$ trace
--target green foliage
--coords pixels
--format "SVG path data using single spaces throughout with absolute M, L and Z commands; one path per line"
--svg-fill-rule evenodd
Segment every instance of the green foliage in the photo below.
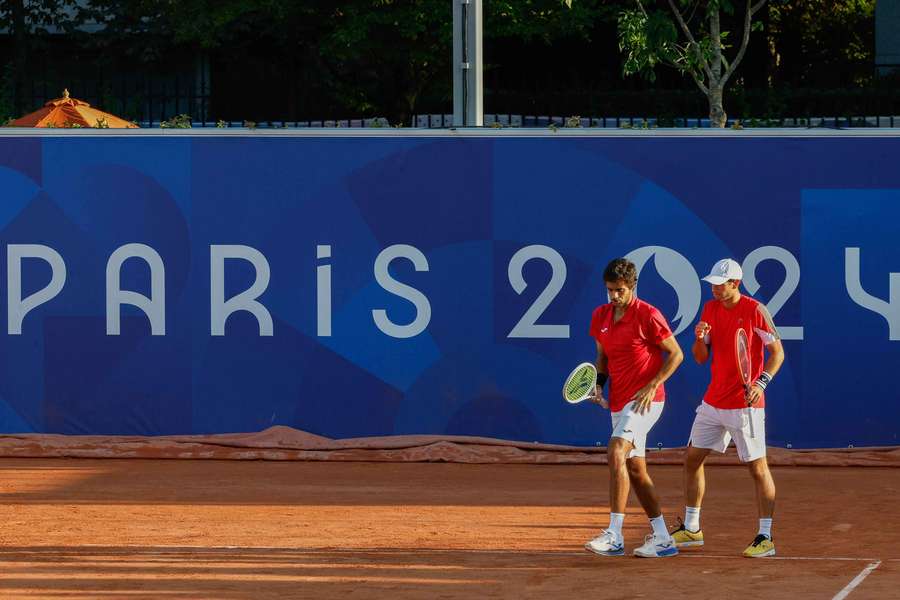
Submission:
M 618 15 L 618 48 L 625 56 L 622 69 L 624 75 L 642 75 L 650 81 L 656 80 L 655 68 L 662 63 L 674 66 L 686 64 L 686 50 L 678 45 L 678 33 L 674 23 L 668 15 L 660 11 L 645 12 L 637 10 L 625 10 Z
M 435 79 L 448 73 L 452 26 L 448 3 L 443 0 L 356 0 L 337 4 L 332 11 L 329 27 L 323 34 L 320 56 L 328 76 L 328 87 L 343 105 L 363 114 L 370 114 L 380 107 L 392 122 L 404 122 L 412 112 L 419 96 Z
M 619 8 L 601 0 L 524 0 L 484 0 L 485 22 L 484 34 L 486 38 L 517 38 L 527 42 L 537 40 L 549 44 L 556 40 L 567 38 L 589 39 L 592 31 L 599 21 L 614 18 Z
M 320 48 L 323 64 L 327 66 L 331 89 L 342 104 L 364 114 L 385 113 L 391 122 L 406 122 L 424 91 L 437 88 L 446 101 L 450 100 L 449 62 L 452 46 L 452 16 L 450 3 L 445 0 L 350 0 L 336 4 Z M 587 0 L 575 3 L 568 9 L 566 0 L 493 0 L 483 3 L 484 34 L 487 39 L 509 37 L 530 41 L 537 40 L 548 44 L 557 39 L 575 37 L 585 40 L 598 19 L 610 14 L 611 10 L 600 0 Z
M 103 35 L 85 35 L 84 43 L 100 49 L 121 47 L 134 58 L 147 63 L 161 60 L 174 47 L 184 46 L 197 49 L 214 49 L 244 43 L 249 39 L 274 39 L 286 50 L 308 36 L 311 43 L 315 43 L 314 27 L 323 24 L 326 16 L 322 8 L 326 3 L 297 2 L 290 0 L 85 0 L 79 3 L 78 15 L 81 20 L 96 23 L 103 27 Z M 136 38 L 141 40 L 140 44 L 133 43 Z
M 772 84 L 788 82 L 799 87 L 813 82 L 821 86 L 837 87 L 852 86 L 856 87 L 875 83 L 872 65 L 874 58 L 874 16 L 876 0 L 806 0 L 802 2 L 774 2 L 769 9 L 769 26 L 770 50 L 775 67 Z
M 656 66 L 663 65 L 673 67 L 683 74 L 689 74 L 708 100 L 710 119 L 714 127 L 724 127 L 726 120 L 723 99 L 725 86 L 744 57 L 748 44 L 755 12 L 765 5 L 766 0 L 746 0 L 741 19 L 741 40 L 738 50 L 730 60 L 727 55 L 729 32 L 722 29 L 723 15 L 730 16 L 735 15 L 735 5 L 729 0 L 679 0 L 677 5 L 670 2 L 668 10 L 647 10 L 641 0 L 635 0 L 637 8 L 620 12 L 618 24 L 619 50 L 624 53 L 623 72 L 625 76 L 639 74 L 653 82 Z M 702 17 L 694 24 L 691 14 L 702 9 Z
M 173 117 L 160 123 L 160 128 L 169 128 L 184 129 L 191 128 L 192 117 L 187 114 L 181 114 Z
M 0 28 L 15 35 L 17 22 L 23 24 L 25 35 L 46 34 L 52 30 L 70 32 L 83 23 L 77 8 L 79 0 L 0 0 Z
M 101 48 L 119 45 L 132 51 L 141 61 L 159 61 L 171 47 L 180 45 L 211 50 L 223 55 L 240 52 L 242 44 L 252 53 L 251 39 L 264 40 L 277 55 L 273 60 L 295 68 L 301 64 L 304 72 L 296 74 L 304 89 L 315 86 L 314 94 L 334 98 L 332 104 L 361 115 L 385 114 L 391 122 L 406 121 L 424 93 L 450 101 L 449 79 L 452 23 L 451 3 L 446 0 L 341 0 L 334 2 L 300 2 L 289 0 L 87 0 L 80 16 L 104 24 L 104 36 L 91 36 L 90 43 Z M 598 19 L 608 18 L 614 9 L 607 0 L 485 0 L 484 5 L 485 38 L 513 38 L 550 44 L 565 37 L 587 40 Z M 139 46 L 132 43 L 137 35 L 143 41 Z
M 77 0 L 0 0 L 0 25 L 9 41 L 12 68 L 9 79 L 4 78 L 3 85 L 8 86 L 11 103 L 10 108 L 16 115 L 25 108 L 27 102 L 26 87 L 32 55 L 47 48 L 50 31 L 71 33 L 81 22 L 75 9 Z
M 21 116 L 31 99 L 18 72 L 48 41 L 47 30 L 71 32 L 89 20 L 104 26 L 101 33 L 71 34 L 93 52 L 151 71 L 152 64 L 171 78 L 170 56 L 208 55 L 215 71 L 236 58 L 235 87 L 246 77 L 248 89 L 261 82 L 276 81 L 259 95 L 284 92 L 284 98 L 265 110 L 295 109 L 302 114 L 243 111 L 239 105 L 217 115 L 234 121 L 243 116 L 256 120 L 385 115 L 393 123 L 409 123 L 410 114 L 450 104 L 451 7 L 447 0 L 336 0 L 332 2 L 298 2 L 294 0 L 0 0 L 0 25 L 8 28 L 15 58 L 0 75 L 0 118 Z M 491 89 L 492 80 L 510 84 L 491 47 L 553 46 L 553 51 L 616 53 L 603 47 L 607 24 L 615 23 L 624 75 L 638 75 L 623 88 L 643 88 L 674 85 L 664 69 L 710 83 L 703 63 L 710 64 L 721 47 L 723 54 L 722 70 L 727 70 L 741 44 L 746 0 L 675 0 L 696 40 L 689 41 L 673 17 L 667 0 L 535 0 L 484 0 L 485 68 L 489 110 L 500 103 L 494 99 L 508 91 L 526 99 L 516 104 L 503 102 L 502 109 L 527 111 L 529 106 L 553 107 L 555 114 L 641 114 L 630 106 L 657 105 L 660 91 L 637 93 L 631 103 L 617 108 L 597 103 L 607 89 L 621 87 L 564 60 L 552 63 L 554 71 L 573 71 L 571 89 L 561 89 L 552 75 L 530 88 Z M 895 80 L 873 78 L 874 0 L 768 0 L 766 19 L 753 19 L 754 52 L 764 38 L 768 48 L 747 61 L 756 66 L 756 80 L 777 88 L 815 86 L 898 89 Z M 771 93 L 765 102 L 746 94 L 740 81 L 727 96 L 733 114 L 777 115 L 792 110 L 803 93 Z M 117 114 L 138 117 L 147 100 L 135 93 L 130 100 L 111 107 L 96 98 L 98 105 Z M 676 115 L 697 115 L 702 102 L 682 100 L 664 110 Z M 719 11 L 723 30 L 716 41 L 710 34 L 709 17 Z M 859 99 L 838 93 L 833 104 L 857 105 Z M 28 39 L 16 46 L 16 22 Z M 581 92 L 594 106 L 574 102 Z M 221 76 L 213 82 L 218 94 L 222 88 Z M 221 112 L 220 96 L 212 104 Z
M 717 49 L 725 50 L 731 47 L 728 43 L 730 31 L 720 31 L 717 45 L 706 27 L 700 27 L 693 35 L 693 41 L 685 39 L 672 13 L 666 10 L 622 10 L 618 16 L 618 48 L 625 56 L 623 63 L 623 76 L 639 75 L 652 82 L 656 80 L 656 67 L 661 66 L 673 67 L 683 74 L 694 76 L 702 81 L 708 77 L 703 68 L 715 61 Z M 707 15 L 721 7 L 722 13 L 733 13 L 733 4 L 724 0 L 710 0 L 704 5 Z M 680 0 L 682 8 L 690 8 L 697 3 Z M 722 55 L 727 68 L 727 59 Z

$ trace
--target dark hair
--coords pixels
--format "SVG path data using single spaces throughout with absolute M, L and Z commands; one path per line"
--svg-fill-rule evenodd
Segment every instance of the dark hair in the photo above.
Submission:
M 635 264 L 625 258 L 618 258 L 611 261 L 606 267 L 603 276 L 605 282 L 615 282 L 623 279 L 628 287 L 634 287 L 637 281 L 637 270 Z

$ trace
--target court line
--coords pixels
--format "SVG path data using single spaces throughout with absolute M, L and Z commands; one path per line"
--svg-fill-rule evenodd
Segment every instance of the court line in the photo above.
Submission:
M 861 584 L 864 579 L 882 564 L 880 560 L 876 560 L 863 569 L 853 580 L 832 598 L 832 600 L 842 600 L 848 596 L 855 588 Z

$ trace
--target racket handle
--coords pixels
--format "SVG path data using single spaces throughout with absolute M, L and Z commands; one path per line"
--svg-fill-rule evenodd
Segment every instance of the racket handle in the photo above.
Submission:
M 753 420 L 753 410 L 748 398 L 751 386 L 744 382 L 745 397 L 748 401 L 748 406 L 745 410 L 747 411 L 749 430 L 750 430 L 750 437 L 755 440 L 755 430 Z

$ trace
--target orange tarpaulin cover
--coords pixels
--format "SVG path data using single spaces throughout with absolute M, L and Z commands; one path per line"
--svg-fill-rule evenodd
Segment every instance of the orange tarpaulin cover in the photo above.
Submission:
M 88 103 L 70 97 L 68 90 L 64 90 L 63 97 L 47 102 L 44 107 L 9 123 L 13 127 L 55 127 L 64 128 L 68 127 L 137 128 L 136 124 L 91 107 Z
M 340 439 L 333 439 L 284 426 L 274 426 L 260 432 L 200 435 L 138 436 L 36 434 L 0 434 L 0 457 L 46 458 L 51 457 L 175 459 L 338 461 L 383 462 L 437 462 L 483 464 L 607 464 L 607 449 L 600 447 L 581 447 L 452 435 L 404 435 Z M 772 447 L 767 448 L 767 462 L 774 466 L 847 466 L 900 467 L 900 446 L 873 448 L 796 450 Z M 682 465 L 684 458 L 684 448 L 647 451 L 647 463 L 661 465 Z M 713 453 L 706 464 L 739 465 L 739 459 L 733 447 L 724 454 Z

